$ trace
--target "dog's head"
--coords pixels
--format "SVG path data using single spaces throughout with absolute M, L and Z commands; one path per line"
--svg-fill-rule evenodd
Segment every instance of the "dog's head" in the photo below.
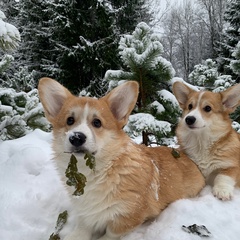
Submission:
M 183 83 L 179 82 L 175 82 L 173 85 L 173 92 L 176 97 L 183 112 L 181 123 L 183 125 L 189 129 L 196 131 L 201 131 L 204 129 L 207 131 L 217 128 L 220 129 L 224 128 L 225 123 L 229 124 L 229 114 L 234 111 L 239 104 L 240 98 L 240 84 L 234 86 L 230 88 L 225 91 L 219 93 L 215 93 L 207 91 L 196 91 L 192 89 Z
M 114 89 L 105 96 L 99 99 L 84 97 L 77 97 L 73 95 L 64 87 L 55 80 L 48 78 L 41 78 L 38 85 L 40 99 L 44 108 L 45 114 L 47 118 L 51 123 L 53 127 L 54 139 L 55 143 L 54 146 L 56 152 L 66 152 L 79 154 L 88 153 L 95 155 L 100 154 L 107 144 L 113 143 L 119 140 L 123 126 L 127 123 L 129 115 L 133 109 L 136 103 L 138 94 L 138 84 L 134 81 L 129 81 L 121 85 Z

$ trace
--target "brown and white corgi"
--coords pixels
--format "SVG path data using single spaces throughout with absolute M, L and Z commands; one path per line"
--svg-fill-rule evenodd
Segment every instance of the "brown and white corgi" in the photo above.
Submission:
M 178 199 L 196 196 L 205 184 L 204 179 L 198 168 L 184 153 L 180 153 L 180 158 L 174 158 L 169 147 L 148 147 L 134 143 L 122 129 L 135 105 L 138 97 L 138 83 L 134 81 L 129 81 L 119 86 L 100 99 L 73 96 L 68 90 L 56 81 L 49 78 L 42 78 L 39 83 L 39 95 L 44 108 L 47 119 L 53 124 L 53 149 L 55 154 L 54 158 L 57 168 L 64 183 L 66 182 L 65 172 L 68 166 L 71 152 L 75 155 L 78 161 L 78 170 L 85 175 L 87 180 L 83 195 L 72 199 L 78 222 L 76 228 L 63 239 L 70 240 L 89 240 L 93 238 L 104 240 L 116 240 L 147 220 L 154 218 L 169 204 Z M 85 163 L 84 157 L 86 153 L 93 155 L 96 162 L 95 171 L 91 170 Z M 73 191 L 72 187 L 66 186 L 71 196 Z
M 195 91 L 182 82 L 175 82 L 173 85 L 173 92 L 176 97 L 183 112 L 182 117 L 178 125 L 176 132 L 181 149 L 197 164 L 209 184 L 213 185 L 213 194 L 220 199 L 225 200 L 232 199 L 234 187 L 236 185 L 240 186 L 240 146 L 239 135 L 232 127 L 232 122 L 229 116 L 229 114 L 233 112 L 239 104 L 240 98 L 240 84 L 234 86 L 222 92 L 216 93 L 208 91 Z

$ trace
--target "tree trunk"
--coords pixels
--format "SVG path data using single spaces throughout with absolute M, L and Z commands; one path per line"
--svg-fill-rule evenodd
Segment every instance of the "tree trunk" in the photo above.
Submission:
M 143 144 L 147 146 L 148 146 L 148 139 L 149 141 L 148 137 L 148 133 L 146 131 L 142 131 L 142 141 L 143 139 L 142 144 Z

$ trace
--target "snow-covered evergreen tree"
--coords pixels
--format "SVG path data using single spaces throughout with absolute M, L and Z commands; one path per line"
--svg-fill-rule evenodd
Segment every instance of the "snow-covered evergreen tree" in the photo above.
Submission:
M 0 139 L 3 140 L 18 138 L 23 136 L 34 129 L 38 128 L 47 131 L 51 128 L 49 123 L 44 116 L 43 109 L 38 97 L 38 92 L 36 88 L 27 93 L 23 92 L 17 92 L 11 88 L 0 88 Z
M 224 18 L 226 27 L 223 32 L 222 37 L 218 51 L 219 53 L 219 57 L 217 58 L 219 71 L 224 74 L 229 74 L 233 76 L 234 79 L 236 76 L 232 70 L 230 66 L 230 63 L 233 58 L 232 54 L 236 47 L 238 42 L 240 41 L 240 36 L 239 32 L 240 26 L 240 19 L 239 15 L 240 9 L 240 1 L 238 0 L 232 0 L 227 2 L 227 5 L 226 10 L 224 14 Z
M 218 70 L 217 62 L 212 60 L 213 59 L 207 59 L 201 64 L 194 66 L 194 70 L 189 74 L 189 82 L 193 85 L 205 88 L 217 92 L 222 91 L 233 85 L 236 82 L 233 80 L 231 75 L 222 75 Z
M 0 74 L 2 75 L 6 70 L 14 59 L 14 57 L 12 55 L 8 54 L 4 54 L 0 62 Z M 1 81 L 1 76 L 0 78 L 0 83 Z
M 49 58 L 49 57 L 54 49 L 51 39 L 52 32 L 49 28 L 49 16 L 46 10 L 48 5 L 48 1 L 44 0 L 38 0 L 34 1 L 28 0 L 20 1 L 15 4 L 18 11 L 17 15 L 16 15 L 18 27 L 21 32 L 22 42 L 21 46 L 19 49 L 19 55 L 18 59 L 22 65 L 28 67 L 29 71 L 35 70 L 38 73 L 35 80 L 37 82 L 42 73 L 41 63 L 43 58 Z
M 113 10 L 116 26 L 116 32 L 119 34 L 124 34 L 132 32 L 137 24 L 142 21 L 148 22 L 150 19 L 150 15 L 147 10 L 146 5 L 146 0 L 112 0 L 108 1 L 111 2 Z
M 0 52 L 1 56 L 0 63 L 0 72 L 1 76 L 6 70 L 14 59 L 13 55 L 7 54 L 6 55 L 6 51 L 11 51 L 17 48 L 21 40 L 20 34 L 17 28 L 11 24 L 8 23 L 3 20 L 4 19 L 6 18 L 5 14 L 0 10 L 0 47 L 1 51 Z M 0 76 L 0 81 L 2 81 L 2 76 L 1 78 Z
M 3 87 L 8 88 L 12 88 L 18 92 L 22 91 L 27 92 L 28 92 L 35 88 L 36 87 L 35 78 L 35 71 L 29 72 L 28 67 L 24 66 L 26 67 L 19 67 L 18 71 L 17 71 L 10 77 L 6 76 L 7 80 L 5 81 L 0 82 L 0 86 Z
M 137 134 L 143 134 L 143 143 L 148 145 L 148 137 L 151 133 L 156 136 L 159 143 L 164 137 L 168 136 L 171 131 L 170 123 L 166 122 L 167 120 L 166 113 L 164 105 L 169 105 L 171 109 L 175 108 L 171 101 L 165 98 L 165 94 L 160 91 L 168 87 L 168 81 L 173 77 L 175 73 L 170 62 L 169 62 L 161 56 L 163 52 L 163 48 L 160 42 L 160 36 L 154 33 L 150 27 L 145 23 L 141 22 L 136 27 L 132 34 L 121 37 L 119 44 L 119 52 L 123 65 L 122 70 L 108 70 L 105 75 L 105 79 L 110 82 L 111 87 L 116 86 L 120 80 L 134 80 L 139 82 L 140 90 L 136 110 L 139 114 L 131 117 L 128 126 L 126 129 L 132 133 Z M 150 115 L 143 117 L 143 112 L 149 114 L 153 114 L 157 119 Z M 144 121 L 145 117 L 149 121 Z M 141 126 L 136 128 L 137 125 Z
M 19 59 L 30 71 L 36 70 L 36 81 L 43 75 L 53 77 L 75 92 L 90 85 L 89 91 L 91 91 L 98 83 L 102 81 L 105 71 L 110 68 L 118 68 L 120 64 L 120 60 L 117 54 L 117 46 L 121 34 L 133 29 L 133 24 L 142 16 L 143 10 L 139 11 L 145 0 L 135 1 L 137 0 L 103 0 L 75 1 L 53 0 L 34 1 L 26 0 L 11 4 L 17 6 L 18 12 L 16 18 L 20 29 L 22 33 L 23 44 L 19 50 L 20 54 Z
M 11 24 L 7 23 L 2 20 L 6 18 L 5 14 L 0 10 L 0 48 L 3 50 L 12 50 L 17 48 L 21 39 L 20 34 L 17 28 Z
M 0 85 L 0 139 L 2 140 L 18 138 L 24 135 L 33 129 L 38 128 L 45 130 L 50 130 L 50 125 L 45 118 L 43 113 L 43 109 L 39 101 L 37 89 L 33 89 L 33 76 L 27 71 L 27 67 L 22 67 L 19 72 L 16 72 L 13 78 L 6 77 L 5 81 L 1 78 Z M 17 48 L 20 41 L 20 35 L 18 29 L 14 26 L 1 20 L 5 18 L 5 16 L 1 10 L 0 12 L 0 47 L 4 53 L 5 52 Z M 0 63 L 0 71 L 2 77 L 8 67 L 14 59 L 12 55 L 5 54 Z M 24 88 L 29 93 L 19 91 Z
M 239 77 L 240 75 L 240 41 L 239 41 L 232 55 L 234 58 L 232 61 L 231 59 L 230 66 L 234 73 L 238 75 Z

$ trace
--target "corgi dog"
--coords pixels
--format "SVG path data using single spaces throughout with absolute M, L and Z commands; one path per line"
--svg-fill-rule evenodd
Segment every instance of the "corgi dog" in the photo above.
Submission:
M 240 186 L 240 144 L 239 135 L 232 127 L 232 122 L 229 116 L 229 114 L 233 112 L 239 104 L 240 98 L 240 84 L 234 86 L 222 92 L 216 93 L 208 91 L 195 91 L 182 82 L 175 82 L 173 85 L 173 92 L 176 97 L 183 112 L 182 117 L 179 122 L 176 132 L 180 147 L 198 166 L 205 178 L 207 183 L 213 186 L 212 193 L 218 198 L 222 200 L 230 200 L 233 196 L 233 191 L 235 186 Z
M 205 183 L 204 179 L 196 164 L 182 152 L 179 158 L 174 158 L 169 147 L 148 147 L 134 143 L 123 130 L 128 118 L 136 103 L 138 96 L 138 83 L 134 81 L 128 81 L 117 87 L 100 99 L 74 96 L 64 87 L 55 80 L 48 78 L 42 78 L 39 82 L 39 95 L 47 118 L 53 126 L 53 140 L 54 160 L 64 184 L 68 181 L 65 175 L 71 153 L 75 155 L 79 172 L 85 175 L 87 182 L 82 195 L 72 198 L 73 209 L 77 216 L 77 223 L 73 231 L 65 236 L 64 240 L 89 240 L 93 239 L 106 240 L 117 240 L 134 229 L 134 228 L 148 220 L 156 217 L 169 204 L 178 199 L 196 196 L 203 187 Z M 84 157 L 86 153 L 95 157 L 95 167 L 94 171 L 87 166 Z M 65 185 L 71 196 L 73 192 L 73 187 Z

